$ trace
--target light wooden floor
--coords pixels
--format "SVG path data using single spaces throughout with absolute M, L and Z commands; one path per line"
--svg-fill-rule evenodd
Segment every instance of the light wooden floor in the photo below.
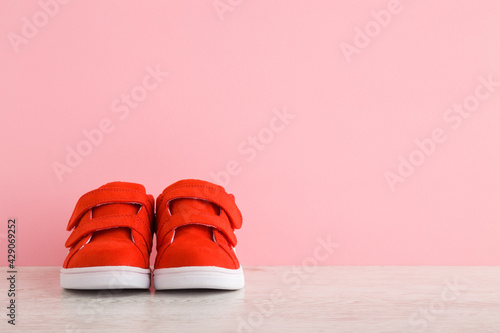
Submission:
M 62 290 L 59 286 L 59 267 L 19 267 L 18 281 L 17 316 L 15 328 L 7 324 L 7 277 L 1 276 L 0 304 L 2 309 L 0 332 L 101 332 L 105 331 L 124 332 L 382 332 L 435 332 L 500 333 L 500 267 L 312 267 L 306 271 L 300 267 L 281 266 L 277 267 L 245 267 L 246 287 L 242 291 L 228 292 L 199 290 L 189 291 L 72 291 Z

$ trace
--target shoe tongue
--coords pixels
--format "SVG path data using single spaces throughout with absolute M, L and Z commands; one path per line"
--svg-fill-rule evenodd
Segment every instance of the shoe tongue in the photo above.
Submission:
M 195 212 L 208 214 L 215 215 L 219 215 L 219 207 L 212 203 L 207 201 L 197 199 L 185 198 L 177 199 L 173 200 L 170 204 L 170 211 L 172 214 L 181 213 L 190 213 Z

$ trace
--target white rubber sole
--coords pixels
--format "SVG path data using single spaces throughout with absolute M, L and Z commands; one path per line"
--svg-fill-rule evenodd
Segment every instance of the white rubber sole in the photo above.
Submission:
M 244 276 L 242 268 L 236 269 L 229 269 L 212 266 L 189 266 L 187 267 L 166 268 L 154 270 L 153 275 L 155 289 L 160 290 L 183 289 L 209 289 L 236 290 L 244 287 Z
M 60 275 L 60 283 L 62 288 L 69 289 L 149 289 L 151 282 L 151 270 L 136 267 L 126 266 L 98 266 L 96 267 L 70 268 L 66 269 L 62 267 Z

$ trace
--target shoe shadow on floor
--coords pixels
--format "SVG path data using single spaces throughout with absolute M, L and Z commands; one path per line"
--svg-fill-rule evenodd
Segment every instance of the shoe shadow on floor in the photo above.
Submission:
M 153 289 L 152 292 L 154 295 L 177 296 L 187 296 L 185 297 L 199 296 L 203 297 L 227 295 L 233 295 L 238 294 L 239 290 L 227 290 L 205 289 L 202 288 L 198 289 L 183 289 L 161 290 L 157 290 Z
M 62 289 L 61 294 L 62 298 L 72 297 L 85 298 L 90 298 L 98 296 L 103 297 L 113 296 L 114 297 L 125 297 L 141 295 L 147 295 L 151 293 L 151 289 L 91 289 L 87 290 L 71 289 Z

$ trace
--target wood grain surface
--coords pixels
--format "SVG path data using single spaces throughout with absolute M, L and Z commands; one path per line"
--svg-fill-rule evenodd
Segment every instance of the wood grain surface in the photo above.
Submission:
M 67 291 L 59 287 L 59 267 L 20 267 L 17 278 L 16 327 L 7 324 L 8 286 L 6 268 L 1 279 L 0 303 L 2 310 L 0 332 L 250 332 L 441 332 L 500 333 L 500 267 L 401 267 L 343 266 L 338 267 L 266 266 L 262 267 L 245 267 L 246 286 L 243 290 L 230 291 L 188 290 L 184 291 L 126 290 L 104 291 Z

